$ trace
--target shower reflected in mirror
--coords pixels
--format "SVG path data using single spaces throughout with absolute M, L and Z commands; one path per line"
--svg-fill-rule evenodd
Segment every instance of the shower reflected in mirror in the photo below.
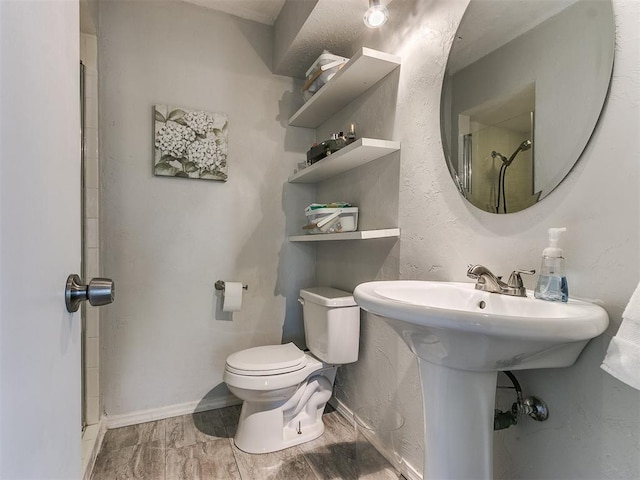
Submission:
M 498 178 L 498 187 L 496 207 L 496 213 L 500 213 L 500 202 L 502 199 L 502 213 L 508 213 L 505 189 L 505 178 L 507 169 L 519 153 L 531 149 L 532 145 L 531 140 L 524 140 L 508 159 L 501 154 L 495 151 L 491 153 L 492 158 L 498 157 L 503 162 L 501 166 Z
M 486 103 L 462 112 L 458 116 L 458 127 L 461 142 L 458 169 L 460 173 L 460 188 L 466 198 L 473 204 L 484 210 L 496 213 L 504 213 L 521 210 L 536 202 L 540 193 L 535 191 L 535 171 L 533 159 L 532 142 L 534 135 L 534 91 L 532 86 L 523 91 L 498 100 L 494 99 Z M 509 166 L 509 175 L 505 174 Z
M 444 77 L 441 99 L 440 122 L 444 153 L 451 176 L 463 197 L 475 207 L 491 213 L 513 213 L 528 208 L 548 195 L 567 175 L 584 150 L 596 124 L 606 97 L 613 64 L 615 29 L 611 1 L 567 0 L 521 0 L 514 2 L 499 0 L 470 0 L 452 44 Z

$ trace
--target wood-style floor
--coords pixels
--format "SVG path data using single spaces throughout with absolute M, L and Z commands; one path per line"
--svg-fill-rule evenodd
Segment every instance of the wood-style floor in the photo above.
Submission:
M 240 406 L 236 406 L 110 430 L 106 434 L 91 476 L 92 480 L 322 480 L 349 480 L 363 478 L 370 480 L 397 479 L 391 467 L 381 455 L 376 452 L 367 454 L 366 461 L 356 462 L 355 455 L 356 450 L 354 429 L 352 423 L 333 410 L 324 414 L 325 432 L 321 437 L 313 441 L 274 453 L 255 455 L 244 453 L 234 446 L 233 437 L 240 410 Z M 357 451 L 363 451 L 360 444 Z

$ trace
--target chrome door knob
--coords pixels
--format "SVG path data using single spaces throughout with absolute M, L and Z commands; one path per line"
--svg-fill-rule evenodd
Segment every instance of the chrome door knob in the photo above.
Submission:
M 97 277 L 91 280 L 88 285 L 84 285 L 80 277 L 76 274 L 71 274 L 67 279 L 65 291 L 65 301 L 68 312 L 76 312 L 79 308 L 81 302 L 87 300 L 93 306 L 98 306 L 110 304 L 114 301 L 115 293 L 115 288 L 113 280 L 106 278 L 101 278 Z

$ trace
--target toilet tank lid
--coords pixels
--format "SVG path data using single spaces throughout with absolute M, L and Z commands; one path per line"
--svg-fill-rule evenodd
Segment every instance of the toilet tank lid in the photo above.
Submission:
M 313 287 L 300 290 L 300 297 L 306 300 L 319 305 L 330 307 L 340 307 L 355 306 L 357 305 L 351 293 L 333 288 L 327 287 Z

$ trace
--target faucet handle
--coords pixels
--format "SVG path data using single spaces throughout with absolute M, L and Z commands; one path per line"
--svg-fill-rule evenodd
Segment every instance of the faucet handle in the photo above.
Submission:
M 523 282 L 521 276 L 523 274 L 532 275 L 537 272 L 533 269 L 529 270 L 515 269 L 511 274 L 508 281 L 507 285 L 510 287 L 519 287 L 517 288 L 523 287 Z

